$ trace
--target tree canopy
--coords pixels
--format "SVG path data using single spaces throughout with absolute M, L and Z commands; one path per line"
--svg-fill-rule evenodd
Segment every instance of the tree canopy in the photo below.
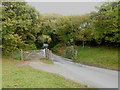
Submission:
M 100 7 L 97 7 L 98 11 L 96 12 L 92 12 L 88 14 L 82 15 L 76 15 L 64 16 L 57 14 L 41 14 L 32 7 L 25 2 L 2 2 L 2 7 L 0 7 L 0 11 L 2 12 L 2 16 L 0 16 L 0 17 L 2 21 L 2 31 L 0 31 L 2 33 L 3 49 L 3 54 L 9 54 L 14 51 L 22 48 L 24 49 L 27 47 L 31 47 L 28 49 L 36 49 L 36 42 L 38 46 L 45 41 L 44 37 L 47 36 L 49 40 L 46 42 L 49 42 L 51 46 L 52 47 L 59 43 L 63 43 L 68 46 L 77 44 L 75 43 L 78 42 L 88 42 L 100 44 L 105 43 L 113 43 L 117 44 L 120 43 L 120 30 L 118 29 L 120 25 L 119 24 L 118 19 L 119 21 L 118 10 L 119 10 L 118 6 L 120 5 L 119 2 L 107 2 L 103 3 Z M 40 41 L 39 42 L 38 38 L 44 38 Z
M 10 52 L 14 51 L 18 49 L 23 48 L 23 46 L 27 46 L 28 47 L 35 42 L 36 38 L 36 36 L 38 32 L 40 29 L 39 30 L 40 17 L 39 13 L 32 7 L 28 5 L 24 2 L 2 2 L 2 33 L 3 49 L 3 53 L 8 54 Z

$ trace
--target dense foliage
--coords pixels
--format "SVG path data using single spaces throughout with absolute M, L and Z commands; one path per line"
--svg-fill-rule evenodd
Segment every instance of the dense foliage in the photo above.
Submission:
M 10 53 L 15 51 L 21 49 L 21 48 L 26 50 L 29 49 L 35 49 L 35 48 L 40 46 L 42 42 L 49 42 L 51 47 L 55 47 L 54 46 L 59 43 L 62 43 L 67 46 L 75 45 L 83 45 L 83 46 L 89 43 L 94 43 L 98 44 L 109 43 L 117 44 L 120 43 L 120 30 L 118 29 L 119 25 L 118 18 L 118 9 L 119 3 L 117 2 L 108 2 L 104 3 L 99 7 L 97 7 L 98 11 L 83 15 L 61 16 L 63 15 L 55 14 L 43 14 L 43 15 L 39 13 L 32 7 L 28 5 L 24 2 L 3 2 L 2 4 L 2 8 L 0 9 L 2 12 L 2 17 L 0 15 L 0 18 L 2 18 L 2 31 L 3 49 L 3 54 L 10 54 Z M 47 37 L 47 38 L 44 37 L 48 36 Z M 42 38 L 41 39 L 41 40 L 38 39 Z M 48 39 L 50 40 L 45 40 Z
M 27 48 L 33 44 L 36 40 L 37 33 L 39 30 L 39 25 L 40 21 L 39 19 L 40 15 L 39 14 L 35 9 L 28 5 L 24 2 L 3 2 L 2 5 L 2 33 L 3 49 L 3 54 L 9 54 L 10 52 L 14 52 L 15 50 L 19 50 L 18 49 L 27 47 Z
M 103 3 L 100 7 L 97 7 L 98 11 L 99 12 L 92 12 L 88 14 L 82 15 L 63 16 L 62 16 L 55 14 L 49 15 L 49 14 L 44 16 L 44 22 L 42 28 L 44 34 L 50 35 L 50 36 L 55 44 L 59 43 L 60 42 L 65 44 L 68 46 L 74 45 L 75 44 L 80 45 L 82 44 L 84 48 L 84 45 L 89 43 L 92 44 L 94 43 L 95 45 L 98 44 L 116 44 L 120 43 L 120 30 L 117 28 L 119 28 L 118 15 L 118 7 L 119 3 L 117 2 L 105 2 L 107 3 Z M 78 42 L 82 42 L 83 43 L 78 43 Z
M 117 2 L 108 2 L 104 4 L 100 7 L 98 7 L 99 11 L 96 13 L 95 14 L 95 15 L 92 20 L 93 24 L 95 28 L 94 34 L 94 38 L 98 41 L 101 42 L 105 41 L 103 42 L 114 42 L 119 43 L 120 41 L 120 30 L 118 29 L 120 25 L 118 21 L 119 16 L 118 13 L 119 9 L 118 11 L 119 8 L 118 7 L 120 4 Z
M 77 54 L 77 50 L 73 47 L 75 46 L 70 46 L 66 48 L 64 52 L 64 56 L 67 58 L 72 59 L 74 59 L 75 56 L 76 58 Z

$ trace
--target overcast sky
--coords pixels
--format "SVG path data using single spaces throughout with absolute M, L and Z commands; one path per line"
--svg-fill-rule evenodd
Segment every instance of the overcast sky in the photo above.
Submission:
M 34 6 L 41 14 L 52 13 L 57 13 L 63 15 L 73 15 L 76 14 L 74 15 L 79 14 L 84 14 L 94 11 L 96 11 L 95 6 L 98 6 L 102 3 L 98 2 L 28 2 L 28 4 Z

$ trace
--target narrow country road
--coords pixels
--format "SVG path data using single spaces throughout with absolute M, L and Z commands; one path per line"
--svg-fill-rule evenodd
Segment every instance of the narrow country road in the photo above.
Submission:
M 118 71 L 115 71 L 101 68 L 90 66 L 85 65 L 72 62 L 68 59 L 63 58 L 59 56 L 54 55 L 53 60 L 55 63 L 61 67 L 62 67 L 67 70 L 69 71 L 67 72 L 71 72 L 69 76 L 67 77 L 71 76 L 70 77 L 73 77 L 73 79 L 71 78 L 71 79 L 81 83 L 83 83 L 89 85 L 90 87 L 97 88 L 118 88 Z
M 83 84 L 85 84 L 92 88 L 118 88 L 118 71 L 117 71 L 106 69 L 90 66 L 85 65 L 72 62 L 70 59 L 63 58 L 59 56 L 52 54 L 51 60 L 54 62 L 54 65 L 48 65 L 41 62 L 33 62 L 33 61 L 28 63 L 28 65 L 29 65 L 33 68 L 41 70 L 48 72 L 55 73 L 59 74 L 66 78 L 70 79 L 76 82 Z M 39 56 L 39 52 L 35 53 Z M 35 57 L 36 59 L 36 56 Z

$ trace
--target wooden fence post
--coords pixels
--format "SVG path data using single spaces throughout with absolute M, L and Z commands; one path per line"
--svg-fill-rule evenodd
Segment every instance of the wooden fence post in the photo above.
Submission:
M 21 60 L 23 60 L 23 50 L 21 48 L 20 52 L 21 51 L 20 55 L 21 53 Z
M 50 50 L 46 48 L 45 51 L 45 58 L 49 59 L 50 57 Z
M 48 60 L 48 49 L 46 47 L 46 57 Z
M 50 59 L 50 50 L 48 48 L 48 59 Z
M 46 49 L 46 58 L 49 59 L 49 49 Z
M 45 48 L 45 58 L 47 58 L 47 48 Z
M 52 51 L 50 49 L 49 53 L 49 57 L 51 60 L 52 56 Z

